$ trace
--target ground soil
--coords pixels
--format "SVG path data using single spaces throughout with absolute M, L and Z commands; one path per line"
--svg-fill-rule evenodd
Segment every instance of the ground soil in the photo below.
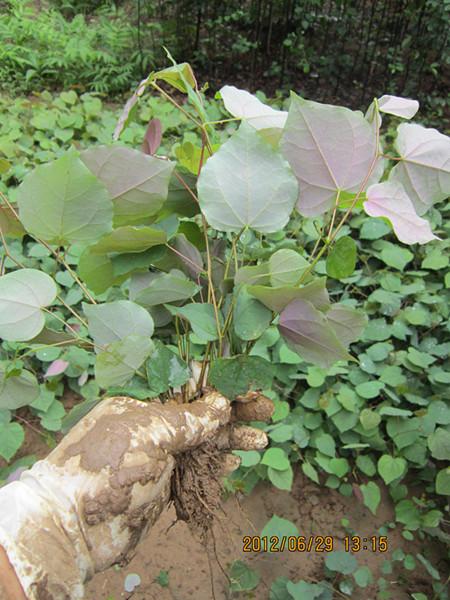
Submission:
M 283 575 L 295 582 L 302 579 L 312 582 L 323 579 L 325 554 L 315 552 L 243 553 L 243 535 L 258 535 L 274 513 L 295 523 L 301 535 L 333 536 L 335 549 L 342 549 L 342 537 L 349 534 L 341 526 L 341 519 L 346 518 L 355 534 L 365 538 L 377 534 L 380 526 L 393 521 L 393 505 L 385 491 L 375 518 L 357 497 L 346 498 L 336 491 L 315 484 L 300 473 L 296 473 L 292 493 L 280 491 L 267 483 L 259 483 L 250 496 L 234 495 L 223 502 L 213 527 L 215 550 L 211 537 L 207 548 L 183 521 L 177 521 L 173 505 L 168 508 L 140 546 L 133 560 L 125 567 L 114 567 L 103 573 L 97 574 L 86 587 L 85 600 L 227 600 L 234 598 L 269 600 L 269 590 L 274 579 Z M 390 559 L 396 548 L 403 548 L 404 553 L 424 552 L 418 543 L 407 542 L 396 528 L 388 536 L 388 553 L 374 553 L 369 550 L 362 550 L 355 556 L 360 565 L 366 565 L 371 569 L 375 581 L 381 576 L 391 582 L 391 600 L 408 600 L 413 592 L 430 593 L 430 578 L 418 568 L 399 577 L 395 573 L 383 576 L 380 570 L 383 562 Z M 260 573 L 261 579 L 257 588 L 251 592 L 232 595 L 229 591 L 228 570 L 234 560 L 241 560 Z M 50 450 L 42 436 L 25 424 L 27 435 L 19 456 L 32 454 L 42 459 Z M 351 596 L 356 600 L 377 600 L 377 585 L 361 590 L 357 589 Z M 124 591 L 124 580 L 129 573 L 139 574 L 142 583 L 132 594 Z M 162 570 L 168 572 L 168 586 L 162 586 L 156 581 Z M 439 547 L 435 559 L 439 563 Z M 343 598 L 342 594 L 336 594 L 335 598 Z

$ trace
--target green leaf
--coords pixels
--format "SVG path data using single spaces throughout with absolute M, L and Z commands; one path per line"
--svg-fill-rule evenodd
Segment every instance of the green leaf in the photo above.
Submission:
M 379 505 L 381 499 L 381 495 L 380 490 L 377 484 L 371 481 L 366 484 L 362 484 L 359 486 L 363 496 L 364 501 L 364 505 L 368 507 L 372 514 L 376 516 L 377 509 Z
M 389 242 L 380 240 L 374 243 L 375 250 L 380 250 L 380 257 L 383 262 L 392 267 L 401 271 L 403 271 L 405 267 L 414 257 L 413 253 L 407 249 Z
M 284 450 L 280 448 L 270 448 L 265 451 L 261 461 L 261 464 L 265 465 L 279 471 L 285 471 L 290 468 L 289 460 Z
M 325 316 L 308 301 L 298 299 L 291 302 L 281 313 L 278 326 L 281 334 L 292 348 L 305 360 L 322 367 L 327 368 L 339 360 L 348 360 L 352 358 L 338 339 L 333 329 L 329 324 Z
M 268 328 L 272 320 L 272 312 L 248 293 L 244 286 L 238 293 L 236 302 L 233 313 L 233 322 L 236 335 L 241 339 L 246 341 L 258 339 Z
M 199 291 L 199 287 L 190 280 L 180 271 L 174 269 L 167 273 L 161 273 L 153 274 L 151 281 L 146 287 L 138 292 L 134 299 L 137 303 L 147 307 L 184 300 L 192 297 Z
M 165 307 L 172 315 L 182 317 L 189 322 L 195 335 L 203 342 L 213 341 L 218 339 L 218 334 L 217 325 L 214 308 L 212 304 L 204 303 L 192 303 L 181 307 L 173 307 L 169 305 L 165 305 Z M 223 326 L 222 319 L 220 326 Z
M 281 249 L 272 254 L 269 261 L 270 284 L 272 287 L 297 285 L 302 275 L 309 267 L 309 262 L 294 250 L 288 249 Z
M 175 163 L 148 155 L 130 148 L 114 145 L 116 146 L 96 146 L 84 151 L 81 155 L 81 159 L 87 167 L 106 187 L 112 199 L 114 207 L 114 225 L 124 225 L 141 223 L 143 219 L 157 215 L 167 197 L 169 183 Z
M 450 461 L 450 431 L 447 430 L 439 426 L 428 438 L 428 446 L 430 450 L 433 457 L 439 460 L 443 460 Z
M 258 572 L 248 567 L 243 561 L 238 560 L 233 562 L 229 573 L 230 581 L 230 592 L 243 592 L 252 590 L 258 586 L 260 580 L 260 576 Z
M 89 246 L 80 257 L 78 267 L 78 273 L 80 277 L 91 291 L 97 294 L 105 292 L 113 283 L 114 279 L 113 264 L 108 256 L 104 255 L 95 255 L 91 253 L 91 249 Z
M 90 248 L 91 254 L 105 254 L 113 252 L 124 253 L 140 253 L 154 246 L 164 244 L 167 240 L 167 236 L 165 232 L 155 228 L 147 226 L 135 226 L 129 225 L 115 229 L 100 239 L 95 245 Z
M 366 399 L 371 399 L 379 396 L 380 392 L 384 387 L 384 383 L 377 381 L 368 381 L 357 385 L 355 389 L 358 395 Z
M 182 385 L 187 382 L 190 376 L 190 371 L 186 364 L 173 352 L 161 342 L 157 340 L 151 356 L 146 363 L 146 370 L 149 390 L 149 394 L 156 396 L 167 391 L 171 387 L 177 387 Z
M 288 287 L 286 286 L 274 288 L 259 285 L 246 287 L 248 292 L 271 310 L 275 312 L 279 313 L 291 302 L 296 299 L 301 299 L 309 301 L 319 310 L 327 310 L 330 306 L 328 294 L 325 286 L 326 282 L 326 278 L 320 278 L 307 285 L 300 287 Z
M 310 463 L 306 462 L 302 463 L 302 470 L 305 475 L 311 479 L 316 483 L 319 484 L 319 479 L 318 474 L 316 470 Z
M 342 574 L 347 575 L 354 573 L 358 567 L 358 563 L 354 556 L 351 554 L 342 550 L 338 551 L 334 551 L 328 554 L 325 559 L 325 564 L 327 568 L 333 571 L 338 572 Z
M 138 335 L 130 335 L 120 340 L 112 343 L 105 347 L 105 349 L 97 355 L 95 366 L 95 376 L 100 387 L 105 388 L 116 386 L 124 386 L 141 366 L 149 355 L 154 347 L 153 342 L 149 338 Z
M 422 554 L 418 553 L 419 554 L 416 554 L 417 559 L 420 561 L 427 571 L 432 578 L 437 581 L 440 581 L 440 576 L 439 572 Z
M 261 458 L 261 454 L 255 450 L 243 451 L 237 450 L 233 450 L 233 454 L 239 457 L 241 460 L 240 466 L 242 467 L 249 468 L 255 466 L 260 462 Z
M 355 581 L 359 587 L 365 588 L 373 582 L 373 578 L 371 570 L 366 566 L 360 566 L 353 574 Z
M 43 272 L 32 269 L 21 269 L 9 273 L 0 277 L 0 338 L 11 341 L 22 341 L 31 340 L 41 332 L 45 324 L 45 315 L 43 308 L 47 307 L 55 300 L 57 293 L 56 285 L 52 278 Z
M 441 469 L 436 476 L 436 480 L 435 484 L 436 488 L 436 493 L 442 495 L 450 495 L 450 467 L 446 467 L 448 468 Z
M 274 370 L 271 364 L 267 361 L 257 356 L 251 356 L 240 355 L 230 358 L 221 358 L 217 359 L 212 363 L 208 378 L 209 383 L 225 396 L 232 401 L 236 396 L 245 394 L 250 390 L 270 389 L 274 374 Z
M 153 319 L 150 315 L 144 308 L 133 302 L 125 300 L 120 300 L 102 304 L 90 305 L 83 302 L 83 310 L 88 319 L 88 329 L 90 335 L 98 346 L 102 346 L 114 342 L 121 340 L 130 335 L 146 336 L 151 337 L 153 333 L 154 329 Z
M 326 433 L 322 433 L 315 440 L 317 448 L 324 454 L 331 457 L 335 457 L 335 442 L 331 435 Z
M 236 133 L 227 141 L 220 148 L 212 157 L 208 159 L 201 172 L 197 186 L 201 209 L 210 225 L 219 231 L 238 232 L 245 226 L 262 233 L 269 233 L 283 229 L 287 223 L 298 196 L 298 185 L 287 163 L 276 150 L 263 140 L 253 127 L 243 122 Z
M 359 469 L 365 474 L 370 477 L 374 476 L 376 472 L 376 467 L 373 461 L 370 456 L 362 455 L 358 455 L 357 460 L 356 458 L 356 463 Z
M 6 461 L 10 461 L 19 449 L 24 441 L 25 437 L 24 430 L 20 424 L 13 422 L 14 423 L 0 424 L 0 454 Z
M 387 485 L 393 481 L 404 475 L 407 467 L 406 460 L 400 457 L 396 458 L 385 454 L 379 458 L 377 466 L 379 474 Z
M 333 474 L 340 478 L 344 477 L 350 470 L 350 466 L 346 458 L 332 458 L 329 463 L 329 467 Z
M 6 377 L 8 364 L 5 360 L 0 363 L 0 410 L 8 409 L 14 410 L 23 406 L 31 405 L 36 400 L 39 395 L 40 391 L 38 383 L 34 375 L 30 371 L 22 370 L 19 375 Z
M 326 266 L 327 274 L 335 279 L 343 279 L 350 276 L 353 272 L 356 266 L 357 250 L 355 241 L 351 238 L 346 236 L 340 238 L 330 249 L 326 262 Z
M 299 535 L 299 531 L 296 525 L 292 522 L 286 519 L 279 517 L 275 513 L 265 525 L 261 532 L 261 537 L 267 536 L 269 540 L 273 536 L 279 537 L 277 538 L 280 539 L 284 537 L 297 536 Z
M 81 161 L 77 152 L 71 151 L 51 163 L 39 166 L 27 175 L 17 191 L 17 199 L 20 219 L 27 231 L 51 244 L 63 245 L 75 242 L 93 242 L 112 229 L 112 204 L 108 192 L 101 182 L 93 175 Z
M 326 584 L 312 584 L 302 580 L 301 580 L 296 583 L 290 581 L 285 585 L 289 593 L 289 597 L 295 600 L 332 600 L 333 594 L 331 590 L 326 587 Z
M 279 489 L 289 491 L 292 489 L 293 477 L 293 471 L 291 465 L 285 470 L 281 471 L 268 466 L 268 477 L 272 484 Z

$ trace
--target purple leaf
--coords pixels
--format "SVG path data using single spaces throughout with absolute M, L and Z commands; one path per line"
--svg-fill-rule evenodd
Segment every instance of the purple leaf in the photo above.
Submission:
M 438 238 L 433 234 L 429 223 L 426 219 L 422 218 L 417 215 L 413 204 L 401 183 L 394 181 L 388 181 L 382 183 L 373 185 L 368 188 L 367 195 L 367 200 L 363 205 L 365 212 L 372 217 L 385 217 L 390 221 L 397 237 L 400 241 L 406 244 L 411 244 L 416 243 L 423 244 Z
M 22 473 L 28 470 L 28 467 L 20 467 L 15 470 L 7 477 L 6 482 L 7 484 L 11 483 L 20 479 Z
M 150 119 L 144 138 L 142 148 L 142 152 L 151 155 L 155 155 L 161 143 L 162 137 L 162 127 L 160 119 Z
M 204 270 L 203 259 L 198 249 L 188 240 L 184 234 L 178 234 L 174 241 L 174 252 L 184 265 L 189 275 L 196 280 Z
M 327 368 L 339 360 L 347 360 L 351 358 L 344 347 L 339 341 L 335 332 L 323 313 L 318 310 L 308 301 L 298 299 L 293 301 L 281 312 L 278 326 L 281 333 L 290 346 L 307 361 L 322 367 Z
M 69 365 L 69 363 L 68 362 L 61 359 L 57 359 L 50 364 L 44 376 L 45 378 L 55 376 L 62 374 L 66 370 Z

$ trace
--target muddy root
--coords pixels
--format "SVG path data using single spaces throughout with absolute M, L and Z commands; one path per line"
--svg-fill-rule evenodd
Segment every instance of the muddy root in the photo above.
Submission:
M 223 459 L 224 453 L 212 442 L 208 442 L 190 451 L 178 456 L 171 483 L 171 500 L 173 501 L 178 519 L 186 522 L 193 533 L 205 541 L 214 521 L 215 515 L 220 506 L 222 497 Z

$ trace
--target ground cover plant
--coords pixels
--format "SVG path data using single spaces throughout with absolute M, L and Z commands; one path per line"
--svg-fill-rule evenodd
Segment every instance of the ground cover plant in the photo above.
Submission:
M 103 128 L 99 99 L 68 92 L 56 100 L 43 97 L 53 108 L 35 116 L 33 136 L 10 122 L 3 133 L 10 155 L 3 160 L 4 180 L 9 186 L 21 180 L 28 165 L 8 165 L 25 146 L 33 163 L 36 147 L 41 147 L 37 160 L 47 161 L 53 152 L 60 158 L 29 173 L 18 188 L 2 195 L 3 268 L 9 270 L 0 280 L 2 355 L 2 456 L 11 459 L 24 437 L 20 424 L 11 420 L 11 412 L 29 404 L 49 430 L 60 430 L 64 409 L 56 397 L 61 394 L 63 375 L 87 400 L 65 419 L 66 428 L 103 395 L 118 391 L 143 399 L 180 392 L 187 402 L 191 360 L 201 362 L 200 377 L 231 398 L 257 387 L 273 398 L 277 410 L 268 431 L 273 445 L 263 453 L 241 453 L 242 467 L 228 486 L 249 490 L 261 476 L 282 489 L 290 489 L 295 462 L 315 481 L 325 471 L 327 486 L 358 495 L 375 512 L 381 492 L 374 480 L 351 487 L 351 473 L 372 478 L 378 471 L 397 503 L 396 520 L 404 526 L 406 539 L 427 531 L 445 540 L 444 504 L 450 475 L 443 461 L 448 460 L 448 309 L 443 292 L 449 282 L 440 275 L 448 266 L 446 209 L 433 209 L 448 196 L 448 139 L 434 130 L 406 122 L 399 125 L 394 143 L 379 132 L 386 113 L 409 119 L 417 110 L 417 102 L 386 96 L 374 101 L 365 115 L 292 97 L 289 113 L 271 109 L 247 93 L 226 85 L 220 95 L 231 118 L 204 103 L 189 65 L 182 64 L 151 75 L 131 98 L 115 130 L 116 143 L 111 144 L 112 116 Z M 161 146 L 160 121 L 153 118 L 144 130 L 145 107 L 138 104 L 148 89 L 160 93 L 188 131 L 180 142 Z M 342 593 L 350 594 L 354 584 L 363 586 L 368 578 L 343 556 L 327 561 L 329 572 L 352 576 L 337 581 Z M 273 584 L 294 598 L 307 591 L 329 598 L 329 587 L 305 588 L 306 582 L 289 585 L 286 581 Z M 427 483 L 426 497 L 410 497 L 403 481 L 410 471 Z M 255 579 L 239 564 L 233 574 L 241 589 L 252 589 Z M 417 561 L 428 569 L 439 598 L 444 597 L 439 574 L 422 554 Z M 99 141 L 104 145 L 62 151 L 69 141 Z M 36 298 L 23 310 L 17 304 L 31 284 Z M 187 95 L 188 105 L 179 105 L 164 83 Z M 403 244 L 430 243 L 412 253 L 393 238 L 391 230 Z M 278 531 L 287 524 L 274 521 L 265 533 Z M 46 363 L 45 375 L 36 377 L 38 360 Z M 131 123 L 140 110 L 141 127 Z M 142 152 L 122 144 L 140 145 L 144 138 Z M 347 347 L 363 336 L 350 354 Z

